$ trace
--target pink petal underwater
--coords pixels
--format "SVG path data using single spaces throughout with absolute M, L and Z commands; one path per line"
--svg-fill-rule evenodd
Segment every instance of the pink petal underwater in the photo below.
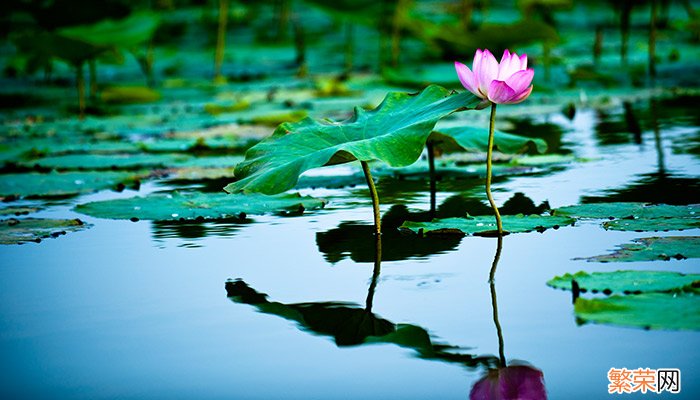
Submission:
M 509 102 L 512 98 L 516 96 L 516 92 L 506 84 L 506 82 L 497 80 L 493 80 L 489 86 L 488 91 L 488 99 L 494 103 L 499 104 L 504 104 Z
M 493 80 L 498 78 L 499 65 L 497 60 L 489 50 L 484 50 L 479 67 L 479 69 L 474 71 L 479 89 L 483 95 L 483 97 L 487 97 L 489 92 L 489 87 Z
M 534 368 L 527 366 L 514 366 L 490 371 L 473 386 L 469 396 L 470 400 L 546 400 L 547 396 L 542 372 Z
M 472 93 L 482 98 L 484 97 L 478 92 L 478 88 L 476 82 L 474 73 L 465 65 L 459 62 L 455 62 L 455 68 L 459 79 L 463 86 Z
M 528 69 L 523 71 L 519 71 L 508 77 L 505 80 L 508 86 L 514 90 L 516 94 L 520 94 L 527 89 L 530 85 L 534 76 L 534 69 Z

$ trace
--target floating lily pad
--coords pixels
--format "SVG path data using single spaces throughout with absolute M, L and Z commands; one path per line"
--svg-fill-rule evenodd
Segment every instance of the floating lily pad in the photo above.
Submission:
M 589 322 L 650 329 L 677 330 L 700 330 L 700 296 L 694 292 L 687 293 L 650 293 L 627 296 L 621 296 L 617 295 L 606 298 L 599 298 L 591 299 L 577 298 L 574 309 L 577 318 L 584 322 Z
M 526 166 L 539 166 L 561 164 L 565 164 L 570 163 L 576 161 L 575 157 L 571 155 L 553 154 L 546 155 L 537 155 L 521 157 L 514 160 L 515 164 Z
M 658 218 L 626 219 L 622 219 L 605 222 L 603 223 L 603 227 L 608 230 L 627 231 L 635 231 L 639 232 L 644 231 L 661 231 L 680 230 L 691 229 L 700 227 L 700 217 L 694 218 Z
M 186 193 L 175 192 L 166 194 L 154 194 L 144 197 L 137 197 L 94 202 L 79 205 L 75 207 L 75 211 L 95 217 L 112 219 L 153 220 L 161 221 L 170 220 L 216 219 L 241 218 L 248 214 L 283 213 L 297 213 L 305 210 L 322 208 L 325 201 L 306 196 L 302 197 L 297 194 L 286 194 L 271 196 L 256 194 L 245 195 L 241 194 L 230 195 L 223 193 Z
M 413 222 L 407 221 L 400 227 L 408 229 L 419 234 L 461 234 L 472 235 L 496 230 L 496 224 L 493 216 L 476 216 L 478 217 L 437 219 L 430 222 Z M 571 225 L 574 223 L 574 219 L 566 217 L 557 217 L 533 215 L 527 216 L 518 215 L 514 216 L 502 216 L 503 227 L 505 231 L 512 233 L 518 233 L 536 231 L 543 231 L 549 228 L 557 229 L 561 226 Z
M 229 185 L 225 189 L 230 192 L 245 190 L 269 194 L 280 193 L 293 187 L 302 173 L 313 168 L 358 160 L 367 161 L 377 159 L 385 162 L 392 166 L 408 166 L 418 159 L 432 130 L 439 118 L 461 109 L 477 107 L 479 99 L 469 93 L 451 95 L 449 91 L 439 86 L 430 86 L 418 94 L 389 93 L 380 106 L 370 112 L 356 106 L 354 118 L 342 123 L 320 123 L 311 119 L 306 119 L 297 123 L 285 123 L 279 126 L 273 135 L 250 149 L 246 155 L 246 160 L 236 168 L 236 175 L 242 179 Z
M 156 168 L 164 168 L 190 160 L 191 156 L 179 154 L 140 154 L 118 155 L 88 154 L 81 154 L 77 155 L 68 155 L 48 157 L 21 163 L 29 167 L 38 166 L 42 168 L 48 168 L 60 170 L 90 170 L 115 169 Z
M 0 175 L 0 196 L 5 197 L 13 196 L 21 197 L 66 196 L 97 191 L 104 189 L 121 189 L 140 185 L 138 181 L 146 175 L 144 174 L 108 171 L 100 172 L 71 172 L 61 173 L 55 172 L 44 174 L 37 173 L 5 174 Z
M 618 203 L 600 203 L 586 204 L 563 207 L 554 210 L 554 215 L 570 216 L 580 218 L 592 218 L 596 219 L 615 218 L 694 218 L 700 217 L 700 205 L 676 206 L 662 204 L 658 205 L 653 205 L 642 203 L 629 203 L 622 202 Z
M 160 99 L 160 93 L 150 88 L 141 86 L 109 86 L 101 90 L 100 97 L 103 102 L 111 104 L 151 103 Z
M 13 218 L 0 221 L 0 244 L 19 244 L 29 242 L 40 242 L 42 239 L 52 237 L 54 238 L 67 233 L 82 230 L 91 226 L 77 219 L 68 220 L 64 219 L 36 219 L 32 218 L 20 219 Z
M 16 216 L 25 215 L 36 212 L 41 209 L 37 207 L 6 207 L 0 209 L 0 216 L 5 216 L 14 215 Z
M 668 260 L 675 259 L 700 258 L 700 237 L 695 236 L 689 237 L 679 237 L 655 237 L 635 239 L 632 244 L 621 244 L 619 249 L 610 254 L 584 258 L 580 258 L 588 261 L 609 262 L 622 262 Z
M 686 289 L 700 284 L 700 274 L 686 274 L 662 271 L 629 271 L 599 272 L 589 273 L 582 271 L 572 274 L 567 273 L 562 276 L 558 276 L 548 281 L 547 285 L 555 288 L 572 290 L 572 280 L 577 282 L 581 291 L 602 292 L 607 294 L 614 293 L 621 293 L 662 292 Z

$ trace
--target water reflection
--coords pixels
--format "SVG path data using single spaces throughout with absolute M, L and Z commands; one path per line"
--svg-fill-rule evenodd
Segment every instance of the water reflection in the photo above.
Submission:
M 198 247 L 197 242 L 202 239 L 213 236 L 216 237 L 233 237 L 244 225 L 242 220 L 237 219 L 232 221 L 210 221 L 206 222 L 202 221 L 153 221 L 151 227 L 154 240 L 161 241 L 168 239 L 179 238 L 185 240 L 184 247 Z
M 325 260 L 331 263 L 336 263 L 348 257 L 356 262 L 372 262 L 375 256 L 374 249 L 373 226 L 360 224 L 353 222 L 342 222 L 338 227 L 325 232 L 316 233 L 316 242 L 319 249 L 324 255 Z M 455 250 L 461 241 L 461 237 L 449 237 L 433 239 L 420 237 L 411 233 L 405 233 L 396 229 L 385 229 L 382 235 L 385 249 L 381 256 L 383 261 L 396 261 L 417 258 L 424 258 L 430 255 L 443 253 Z
M 655 172 L 639 175 L 639 179 L 623 187 L 605 191 L 601 196 L 586 196 L 582 197 L 582 203 L 617 202 L 639 202 L 656 203 L 676 205 L 684 205 L 696 203 L 700 197 L 700 182 L 695 178 L 689 178 L 675 175 L 662 171 Z
M 572 152 L 565 148 L 562 139 L 564 132 L 561 126 L 548 122 L 537 123 L 530 118 L 509 118 L 508 121 L 513 125 L 512 128 L 504 129 L 505 132 L 512 133 L 531 138 L 540 138 L 546 141 L 548 147 L 547 154 L 569 154 Z
M 415 351 L 417 356 L 424 359 L 445 361 L 471 368 L 482 366 L 489 368 L 495 367 L 499 363 L 494 356 L 477 356 L 459 352 L 457 347 L 433 342 L 427 330 L 419 326 L 410 324 L 397 324 L 378 316 L 372 312 L 374 295 L 380 273 L 383 248 L 382 237 L 373 238 L 375 255 L 373 273 L 364 307 L 342 302 L 315 302 L 286 304 L 267 300 L 268 296 L 255 290 L 242 280 L 227 281 L 225 286 L 229 299 L 235 302 L 254 306 L 261 312 L 296 321 L 301 329 L 315 334 L 332 337 L 337 346 L 352 346 L 376 343 L 390 343 Z
M 495 284 L 495 276 L 503 245 L 503 238 L 498 236 L 497 248 L 489 275 L 489 281 L 492 305 L 493 319 L 497 331 L 498 343 L 498 366 L 490 369 L 473 385 L 470 394 L 470 400 L 542 400 L 547 398 L 542 371 L 524 362 L 513 362 L 508 366 L 505 355 L 503 334 L 498 315 L 497 295 Z
M 597 117 L 597 121 L 594 129 L 599 145 L 603 146 L 632 143 L 642 144 L 642 129 L 637 115 L 630 102 L 623 102 L 623 116 L 616 113 L 612 114 L 604 110 L 598 110 Z
M 461 237 L 457 235 L 449 235 L 437 237 L 423 237 L 398 229 L 405 221 L 422 222 L 430 221 L 434 218 L 444 218 L 485 215 L 493 215 L 490 207 L 468 194 L 457 194 L 446 199 L 437 209 L 435 213 L 428 211 L 411 211 L 403 204 L 394 205 L 382 216 L 383 236 L 382 261 L 397 261 L 418 258 L 424 258 L 430 255 L 443 253 L 455 250 L 461 241 Z M 375 258 L 373 231 L 373 226 L 348 221 L 340 223 L 338 227 L 316 234 L 316 242 L 326 261 L 334 264 L 348 257 L 355 262 L 372 262 Z M 500 209 L 502 215 L 537 215 L 549 210 L 550 206 L 546 201 L 536 206 L 534 201 L 519 191 L 506 201 Z

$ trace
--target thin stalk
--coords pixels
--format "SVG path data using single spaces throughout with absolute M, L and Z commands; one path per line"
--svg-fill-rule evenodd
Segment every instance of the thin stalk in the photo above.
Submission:
M 500 367 L 506 367 L 506 362 L 504 350 L 504 340 L 501 327 L 498 316 L 497 298 L 495 284 L 495 275 L 502 249 L 503 240 L 502 236 L 498 236 L 498 241 L 497 250 L 492 265 L 489 276 L 489 281 L 491 296 L 494 323 L 496 327 L 498 339 L 499 357 Z
M 93 99 L 96 97 L 97 91 L 97 80 L 96 59 L 89 59 L 89 78 L 90 98 Z
M 354 36 L 353 27 L 350 22 L 346 22 L 345 31 L 345 70 L 348 75 L 352 72 L 353 67 L 354 45 Z
M 649 74 L 653 80 L 656 76 L 656 65 L 655 61 L 657 28 L 657 22 L 658 4 L 657 0 L 651 0 L 650 20 L 649 41 Z
M 598 65 L 602 54 L 603 46 L 603 29 L 601 25 L 596 25 L 595 40 L 593 48 L 593 55 L 594 65 Z
M 650 102 L 650 108 L 651 112 L 655 143 L 655 146 L 657 154 L 657 168 L 660 175 L 665 174 L 665 160 L 662 141 L 661 133 L 659 124 L 658 120 L 657 107 L 656 101 L 652 99 Z
M 85 110 L 85 82 L 83 68 L 83 63 L 76 66 L 76 83 L 78 95 L 79 116 L 80 120 L 84 118 Z
M 371 174 L 369 167 L 366 161 L 361 161 L 361 165 L 363 170 L 372 199 L 374 219 L 375 233 L 377 236 L 381 235 L 381 220 L 379 206 L 379 200 L 376 188 L 373 180 Z
M 391 48 L 391 64 L 394 68 L 398 67 L 399 57 L 400 54 L 401 26 L 402 17 L 406 6 L 406 0 L 399 0 L 396 5 L 392 23 Z
M 375 236 L 375 257 L 373 273 L 372 279 L 368 291 L 368 295 L 366 301 L 366 305 L 365 309 L 367 312 L 371 312 L 373 304 L 373 299 L 378 280 L 381 270 L 382 248 L 382 240 L 380 235 Z
M 431 218 L 435 218 L 436 208 L 436 182 L 435 165 L 434 144 L 432 140 L 428 140 L 426 144 L 427 148 L 429 167 L 430 191 L 430 214 Z
M 494 138 L 494 131 L 496 111 L 496 105 L 494 102 L 491 109 L 487 155 L 486 186 L 486 192 L 488 200 L 494 212 L 496 220 L 499 238 L 503 233 L 503 228 L 500 214 L 492 195 L 491 191 L 492 169 L 492 158 Z
M 630 24 L 631 14 L 633 5 L 630 1 L 625 1 L 622 6 L 620 17 L 621 42 L 620 51 L 620 55 L 621 61 L 623 65 L 627 65 L 627 52 L 630 29 Z
M 224 57 L 225 43 L 226 29 L 228 18 L 229 0 L 219 0 L 219 12 L 217 36 L 215 55 L 215 79 L 220 79 L 221 75 L 221 69 Z

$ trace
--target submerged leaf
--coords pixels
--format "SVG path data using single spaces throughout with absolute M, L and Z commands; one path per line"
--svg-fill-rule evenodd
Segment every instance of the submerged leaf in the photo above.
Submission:
M 439 119 L 461 109 L 477 107 L 480 100 L 469 93 L 451 95 L 449 91 L 439 86 L 430 86 L 416 95 L 401 93 L 389 93 L 380 106 L 370 112 L 356 106 L 354 117 L 346 122 L 336 123 L 321 123 L 308 118 L 296 123 L 282 123 L 272 136 L 248 150 L 245 161 L 237 166 L 236 173 L 241 179 L 225 187 L 227 192 L 247 191 L 271 194 L 280 193 L 293 187 L 302 173 L 313 168 L 359 160 L 363 161 L 380 160 L 392 166 L 408 166 L 418 159 L 433 128 Z
M 675 259 L 700 258 L 700 237 L 695 236 L 687 237 L 676 236 L 672 237 L 654 237 L 634 239 L 632 244 L 623 244 L 611 254 L 580 258 L 588 261 L 609 262 L 622 262 L 667 260 Z
M 248 214 L 283 213 L 289 212 L 295 213 L 310 209 L 323 208 L 324 201 L 307 196 L 303 197 L 297 194 L 287 194 L 272 196 L 257 194 L 246 195 L 242 194 L 230 195 L 223 193 L 186 193 L 175 192 L 167 194 L 154 194 L 144 197 L 137 197 L 94 202 L 79 205 L 75 207 L 75 211 L 95 217 L 112 219 L 153 220 L 159 221 L 170 220 L 216 219 L 241 218 Z
M 67 220 L 65 219 L 36 219 L 32 218 L 20 219 L 13 218 L 0 221 L 0 244 L 19 244 L 29 242 L 40 242 L 42 239 L 52 237 L 54 238 L 67 233 L 81 230 L 91 227 L 78 219 Z
M 476 216 L 478 217 L 456 218 L 436 219 L 430 222 L 413 222 L 407 221 L 401 227 L 420 234 L 464 234 L 468 235 L 484 233 L 496 230 L 495 220 L 493 216 Z M 572 225 L 575 219 L 564 217 L 541 216 L 535 215 L 525 216 L 519 215 L 513 216 L 503 215 L 502 220 L 504 230 L 513 233 L 518 233 L 536 231 L 543 231 L 549 228 L 557 229 L 561 226 Z
M 606 298 L 597 298 L 591 299 L 577 298 L 574 309 L 576 317 L 585 322 L 589 322 L 650 329 L 677 330 L 700 330 L 700 296 L 695 292 L 686 292 L 682 293 L 650 293 L 635 295 L 621 296 L 617 295 Z
M 582 271 L 572 274 L 566 274 L 554 278 L 548 281 L 547 285 L 555 288 L 572 290 L 572 281 L 576 281 L 581 291 L 601 292 L 608 294 L 613 293 L 623 293 L 662 292 L 686 289 L 700 284 L 700 274 L 686 274 L 663 271 L 639 271 L 628 270 L 624 271 L 586 273 Z

